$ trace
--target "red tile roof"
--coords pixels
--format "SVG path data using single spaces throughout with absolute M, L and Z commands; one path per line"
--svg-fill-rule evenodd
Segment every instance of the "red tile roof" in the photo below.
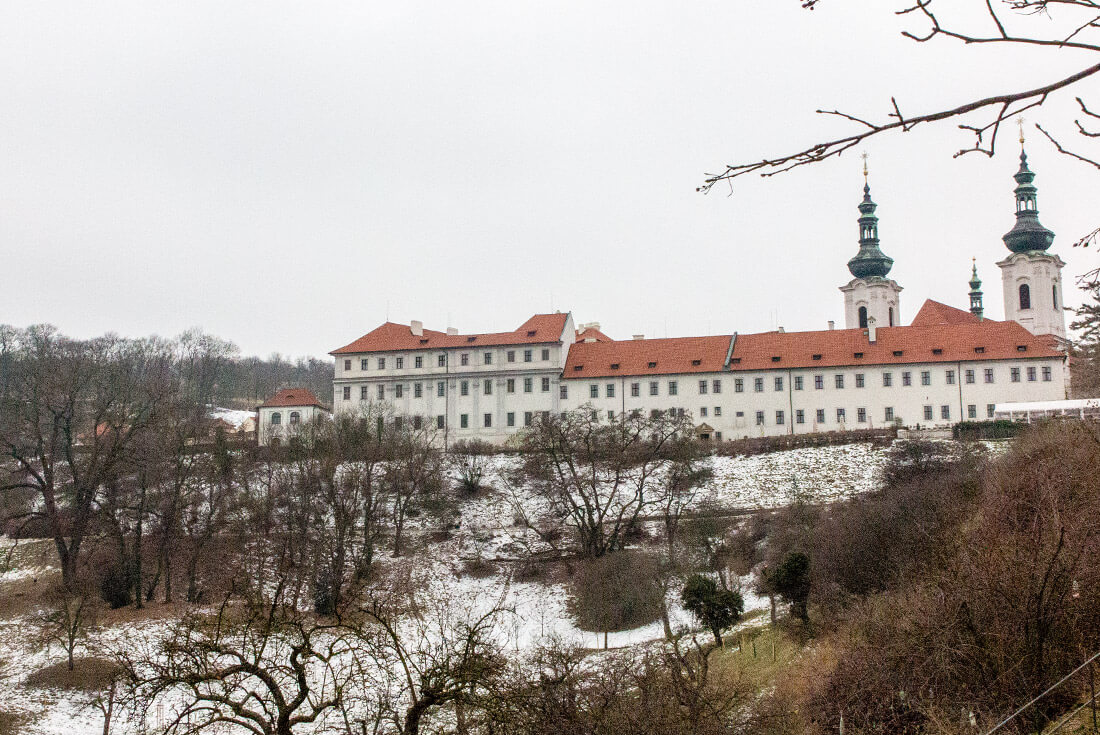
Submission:
M 626 375 L 631 376 L 710 372 L 723 371 L 728 354 L 732 335 L 720 336 L 695 337 L 574 343 L 570 348 L 563 375 L 565 379 Z
M 970 312 L 928 299 L 924 303 L 912 321 L 911 326 L 954 325 L 959 324 L 972 324 L 983 321 Z
M 866 329 L 854 329 L 737 335 L 729 369 L 736 371 L 794 368 L 897 364 L 1054 357 L 1063 357 L 1062 353 L 1052 348 L 1047 340 L 1031 333 L 1014 321 L 975 320 L 969 323 L 935 324 L 928 326 L 889 327 L 876 329 L 876 343 L 870 344 Z
M 575 341 L 580 342 L 590 339 L 600 342 L 610 342 L 614 340 L 598 329 L 589 327 L 581 330 L 577 330 L 575 336 Z
M 536 314 L 512 332 L 465 335 L 449 335 L 443 332 L 424 329 L 422 335 L 413 335 L 410 326 L 387 322 L 351 343 L 329 353 L 335 355 L 387 351 L 511 345 L 550 343 L 561 341 L 568 314 Z
M 295 407 L 316 406 L 324 408 L 317 398 L 310 390 L 302 388 L 288 388 L 286 389 L 280 389 L 274 396 L 263 403 L 260 407 Z

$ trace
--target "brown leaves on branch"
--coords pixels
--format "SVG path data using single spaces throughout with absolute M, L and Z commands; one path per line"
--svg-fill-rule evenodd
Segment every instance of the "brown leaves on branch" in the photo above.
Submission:
M 992 158 L 1002 123 L 1017 117 L 1026 110 L 1043 106 L 1053 93 L 1072 87 L 1100 73 L 1100 0 L 1002 0 L 996 8 L 993 0 L 983 0 L 992 33 L 985 34 L 962 31 L 943 23 L 932 7 L 934 0 L 917 0 L 914 4 L 895 11 L 897 15 L 914 15 L 927 23 L 927 31 L 919 33 L 903 31 L 904 36 L 918 43 L 925 43 L 941 36 L 968 44 L 1007 44 L 1014 47 L 1033 46 L 1075 50 L 1095 54 L 1094 63 L 1083 66 L 1079 71 L 1035 88 L 1019 89 L 976 99 L 958 106 L 911 116 L 903 115 L 896 97 L 891 97 L 889 111 L 881 121 L 837 110 L 815 110 L 819 114 L 839 117 L 861 126 L 850 135 L 815 143 L 800 151 L 747 163 L 728 164 L 722 172 L 708 175 L 698 191 L 709 192 L 716 183 L 751 173 L 772 176 L 838 156 L 876 135 L 897 130 L 906 132 L 919 125 L 960 118 L 959 128 L 973 135 L 973 145 L 957 150 L 955 157 L 970 153 L 983 153 Z M 1018 15 L 1051 15 L 1055 7 L 1064 16 L 1078 16 L 1072 32 L 1062 36 L 1045 37 L 1040 33 L 1017 35 L 1008 32 L 1002 18 L 1004 11 Z M 1073 120 L 1077 134 L 1089 139 L 1100 138 L 1099 115 L 1090 109 L 1081 97 L 1076 97 L 1084 118 Z M 1037 125 L 1038 130 L 1062 153 L 1100 169 L 1100 162 L 1063 144 L 1049 131 Z M 820 0 L 800 0 L 803 8 L 813 9 Z M 984 114 L 985 118 L 977 122 L 967 121 L 972 112 Z

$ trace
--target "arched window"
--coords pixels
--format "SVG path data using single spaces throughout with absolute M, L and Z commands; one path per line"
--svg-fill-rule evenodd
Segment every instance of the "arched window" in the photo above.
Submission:
M 868 317 L 867 308 L 864 306 L 860 306 L 858 310 L 858 322 L 860 328 L 866 328 L 868 325 Z
M 277 412 L 273 412 L 271 416 L 271 425 L 281 425 L 281 413 Z
M 888 313 L 888 320 L 891 327 L 895 325 L 894 318 L 894 308 L 890 306 Z
M 1052 303 L 1054 308 L 1058 310 L 1058 305 L 1057 286 L 1053 284 L 1052 289 Z
M 1025 283 L 1020 285 L 1019 290 L 1019 308 L 1022 310 L 1031 308 L 1030 290 L 1029 285 Z
M 301 419 L 300 412 L 296 411 L 292 411 L 289 415 L 289 425 L 295 425 L 299 424 Z

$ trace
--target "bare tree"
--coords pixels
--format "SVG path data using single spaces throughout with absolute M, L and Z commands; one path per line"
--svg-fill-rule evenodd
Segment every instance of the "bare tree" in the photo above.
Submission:
M 75 665 L 75 651 L 87 637 L 89 630 L 95 623 L 95 607 L 85 594 L 60 593 L 52 609 L 39 616 L 35 622 L 37 642 L 48 648 L 54 644 L 59 644 L 66 653 L 68 670 L 73 672 Z
M 908 131 L 921 125 L 953 120 L 972 137 L 972 145 L 960 149 L 955 156 L 978 152 L 992 157 L 1003 124 L 1028 109 L 1042 106 L 1052 95 L 1071 89 L 1084 89 L 1085 81 L 1100 73 L 1100 5 L 1094 0 L 975 0 L 967 5 L 982 11 L 983 25 L 972 27 L 945 20 L 935 0 L 904 0 L 894 13 L 914 18 L 915 28 L 902 34 L 920 44 L 944 39 L 961 43 L 1047 50 L 1062 60 L 1068 51 L 1080 59 L 1079 68 L 1069 75 L 1051 73 L 1049 81 L 1036 87 L 1018 88 L 1009 79 L 1008 89 L 954 106 L 917 114 L 902 111 L 903 104 L 892 96 L 886 114 L 878 118 L 836 110 L 816 110 L 819 114 L 841 118 L 856 127 L 849 135 L 817 142 L 803 149 L 751 162 L 727 165 L 722 172 L 707 175 L 700 191 L 710 191 L 715 184 L 751 173 L 770 176 L 835 157 L 875 136 L 896 131 Z M 1092 145 L 1100 135 L 1100 112 L 1078 95 L 1079 116 L 1072 120 L 1072 132 L 1079 136 L 1078 143 Z M 1061 134 L 1036 124 L 1037 128 L 1059 152 L 1100 169 L 1100 155 L 1078 152 L 1062 142 Z M 812 9 L 824 0 L 800 0 L 804 8 Z M 1096 237 L 1095 231 L 1078 242 Z
M 402 423 L 391 429 L 390 439 L 393 449 L 392 457 L 385 465 L 383 476 L 383 487 L 386 494 L 393 534 L 392 556 L 399 556 L 403 549 L 405 524 L 411 512 L 419 510 L 436 498 L 443 486 L 443 460 L 437 445 L 435 428 L 430 428 L 430 422 L 398 419 Z

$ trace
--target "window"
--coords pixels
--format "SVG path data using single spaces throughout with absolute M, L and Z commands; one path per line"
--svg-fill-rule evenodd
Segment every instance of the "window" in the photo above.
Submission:
M 668 395 L 673 396 L 678 395 L 678 386 L 677 381 L 671 380 L 668 383 Z
M 486 428 L 491 428 L 492 424 L 492 413 L 485 413 L 483 417 L 483 426 Z
M 699 394 L 708 394 L 708 381 L 704 379 L 699 381 Z
M 598 384 L 590 384 L 590 398 L 594 399 L 599 397 L 599 388 Z
M 892 387 L 892 373 L 888 372 L 884 372 L 882 375 L 882 383 L 883 387 Z
M 609 410 L 607 413 L 607 418 L 609 422 L 614 421 L 615 419 L 615 414 L 613 410 Z
M 967 415 L 968 419 L 977 419 L 977 408 L 976 404 L 968 404 L 967 409 Z
M 855 388 L 865 388 L 865 375 L 862 373 L 857 373 L 855 376 Z
M 540 415 L 541 419 L 544 423 L 549 421 L 550 415 L 550 411 L 546 410 L 547 411 L 542 411 Z
M 658 382 L 652 380 L 649 384 L 649 396 L 658 396 Z
M 445 415 L 437 415 L 436 420 L 436 425 L 437 429 L 444 429 L 445 425 Z
M 465 396 L 469 395 L 469 382 L 465 380 L 460 382 L 460 395 Z
M 890 422 L 894 420 L 894 407 L 885 407 L 884 417 L 885 421 Z
M 540 382 L 541 392 L 550 392 L 551 386 L 551 381 L 549 377 L 542 377 Z
M 563 400 L 568 399 L 568 386 L 564 384 L 559 386 L 559 398 Z
M 715 378 L 712 382 L 712 392 L 715 394 L 721 394 L 721 380 Z
M 437 397 L 444 397 L 446 393 L 445 385 L 445 381 L 437 381 Z
M 1025 283 L 1019 286 L 1019 307 L 1021 310 L 1030 309 L 1031 305 L 1030 292 L 1029 285 Z
M 930 377 L 930 371 L 921 371 L 921 386 L 930 386 L 931 382 Z
M 289 424 L 293 426 L 301 423 L 301 416 L 300 412 L 296 411 L 292 411 L 289 415 Z
M 1042 380 L 1045 382 L 1050 382 L 1052 379 L 1052 369 L 1048 366 L 1044 366 L 1042 369 Z
M 1010 381 L 1014 383 L 1021 382 L 1021 371 L 1019 367 L 1010 367 Z
M 413 422 L 413 428 L 416 430 L 420 430 L 422 427 L 422 417 L 418 415 L 414 415 L 412 420 Z
M 273 425 L 281 425 L 282 416 L 280 412 L 275 412 L 271 414 L 270 423 Z
M 423 368 L 423 356 L 416 356 L 414 359 L 414 367 L 418 369 Z
M 933 407 L 930 405 L 925 405 L 923 408 L 923 414 L 925 420 L 929 421 L 933 420 Z
M 656 409 L 651 409 L 650 414 L 650 418 L 655 419 L 659 417 L 660 416 L 660 412 Z
M 483 355 L 483 364 L 488 365 L 492 364 L 492 360 L 493 356 L 492 352 L 484 352 Z
M 403 394 L 404 384 L 397 384 L 394 386 L 395 392 L 395 397 L 399 399 L 403 398 Z
M 446 367 L 447 361 L 446 354 L 439 354 L 437 360 L 437 365 L 440 367 Z
M 364 371 L 369 369 L 369 358 L 362 358 L 360 361 L 360 369 Z M 348 365 L 345 365 L 346 370 Z
M 351 400 L 351 386 L 344 386 L 342 392 L 343 400 Z
M 759 425 L 764 425 L 765 421 L 764 411 L 756 411 L 756 425 L 761 426 Z
M 803 382 L 804 384 L 803 376 L 793 376 L 793 389 L 799 391 L 803 390 Z
M 1036 381 L 1037 376 L 1037 372 L 1035 366 L 1028 366 L 1027 369 L 1027 379 L 1030 383 Z
M 380 370 L 384 370 L 386 365 L 386 358 L 382 357 L 378 359 L 378 369 Z
M 744 388 L 744 382 L 742 378 L 735 378 L 735 393 L 739 393 L 743 392 Z
M 394 360 L 396 360 L 396 369 L 401 370 L 399 369 L 403 369 L 404 359 L 403 357 L 398 357 Z
M 858 310 L 858 318 L 859 328 L 868 328 L 868 312 L 866 306 L 860 306 Z
M 345 359 L 344 362 L 344 369 L 345 371 L 349 371 L 351 370 L 352 360 L 350 359 Z
M 716 417 L 720 417 L 722 414 L 722 409 L 720 406 L 716 406 L 713 410 L 713 415 Z
M 699 410 L 699 416 L 702 417 L 707 417 L 708 413 L 708 408 L 706 407 L 701 407 Z
M 468 366 L 469 362 L 469 353 L 462 353 L 460 356 L 460 366 Z
M 377 400 L 385 400 L 385 385 L 377 385 Z
M 403 421 L 402 417 L 398 416 L 393 419 L 393 425 L 395 429 L 400 430 L 402 427 Z
M 984 371 L 984 382 L 988 384 L 994 383 L 994 372 L 992 368 L 985 368 Z
M 774 391 L 782 391 L 784 388 L 784 381 L 783 377 L 779 376 L 774 378 Z
M 844 408 L 836 408 L 836 417 L 837 423 L 844 424 L 846 417 L 846 413 Z
M 950 405 L 941 405 L 941 419 L 946 420 L 950 420 Z
M 483 382 L 483 394 L 488 395 L 492 395 L 492 379 L 485 379 Z
M 907 371 L 902 371 L 902 383 L 903 387 L 908 387 L 912 385 L 911 372 Z
M 987 412 L 987 418 L 993 418 L 995 414 L 995 404 L 987 404 L 986 408 Z
M 970 384 L 975 383 L 975 373 L 974 369 L 966 369 L 964 372 L 964 379 L 965 383 Z
M 844 389 L 844 374 L 837 374 L 834 376 L 835 388 L 838 389 Z
M 867 420 L 867 415 L 866 408 L 860 406 L 857 410 L 857 423 L 865 423 Z
M 506 423 L 507 427 L 515 427 L 515 412 L 508 412 L 506 415 Z
M 528 411 L 524 413 L 524 426 L 529 427 L 533 424 L 533 413 Z
M 947 385 L 955 385 L 955 369 L 945 371 L 945 380 Z
M 523 379 L 523 390 L 525 393 L 529 393 L 533 392 L 533 377 L 527 377 Z
M 805 424 L 805 417 L 804 410 L 799 409 L 795 411 L 795 420 L 796 424 Z
M 363 401 L 369 400 L 368 386 L 361 386 L 360 391 L 360 400 Z M 349 395 L 346 396 L 346 399 L 350 399 L 350 393 L 350 389 L 344 389 L 349 392 Z
M 764 381 L 762 377 L 755 377 L 754 380 L 754 392 L 763 392 L 763 383 Z
M 506 393 L 510 394 L 515 393 L 515 378 L 506 378 Z
M 605 385 L 605 398 L 615 398 L 615 386 L 612 382 Z
M 778 409 L 775 413 L 775 421 L 776 425 L 785 425 L 785 418 L 784 411 Z
M 824 383 L 823 375 L 814 375 L 814 387 L 818 390 L 823 389 Z
M 510 363 L 515 362 L 515 350 L 509 350 L 506 354 L 506 361 Z
M 541 350 L 541 360 L 546 361 L 550 360 L 550 351 L 547 347 Z
M 630 393 L 631 397 L 640 397 L 640 383 L 632 382 L 630 388 Z
M 532 362 L 532 358 L 533 352 L 531 349 L 525 349 L 524 352 L 524 362 Z
M 413 384 L 414 394 L 414 398 L 422 398 L 423 388 L 422 383 L 418 382 Z
M 460 428 L 468 428 L 469 421 L 468 420 L 468 414 L 460 414 Z
M 825 409 L 817 409 L 815 416 L 816 423 L 820 424 L 824 424 L 826 419 L 825 418 Z

